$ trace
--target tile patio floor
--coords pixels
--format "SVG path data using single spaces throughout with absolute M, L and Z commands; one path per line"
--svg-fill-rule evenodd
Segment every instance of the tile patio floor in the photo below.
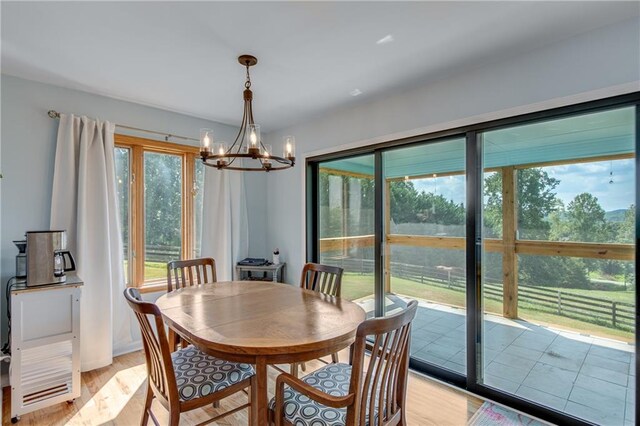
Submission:
M 635 409 L 634 399 L 635 377 L 634 346 L 622 342 L 549 328 L 520 320 L 511 320 L 487 314 L 484 325 L 484 366 L 485 384 L 588 420 L 601 425 L 633 425 Z M 466 367 L 465 332 L 465 310 L 421 301 L 412 329 L 411 354 L 415 357 L 464 374 Z M 368 313 L 373 311 L 373 299 L 358 301 Z M 388 308 L 403 301 L 393 295 L 387 302 Z

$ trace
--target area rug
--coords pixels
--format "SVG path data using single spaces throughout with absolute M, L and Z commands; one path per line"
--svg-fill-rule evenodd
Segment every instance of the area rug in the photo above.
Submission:
M 490 402 L 484 402 L 483 404 L 468 422 L 468 426 L 505 426 L 510 425 L 543 426 L 547 426 L 547 424 L 517 412 Z

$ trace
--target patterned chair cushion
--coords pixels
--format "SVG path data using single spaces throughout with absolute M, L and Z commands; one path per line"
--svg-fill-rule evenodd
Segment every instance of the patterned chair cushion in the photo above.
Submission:
M 222 390 L 254 375 L 254 368 L 249 364 L 230 362 L 213 357 L 192 346 L 171 353 L 176 379 L 179 396 L 182 401 L 187 401 L 192 399 L 206 396 L 214 392 Z
M 334 408 L 323 405 L 292 389 L 285 385 L 284 398 L 284 411 L 286 420 L 295 426 L 333 426 L 344 425 L 346 421 L 346 408 Z M 300 379 L 306 383 L 332 396 L 343 396 L 349 393 L 351 373 L 351 365 L 340 363 L 335 364 L 328 364 Z M 269 408 L 275 411 L 275 398 L 272 398 L 269 404 Z M 374 414 L 377 421 L 377 408 Z

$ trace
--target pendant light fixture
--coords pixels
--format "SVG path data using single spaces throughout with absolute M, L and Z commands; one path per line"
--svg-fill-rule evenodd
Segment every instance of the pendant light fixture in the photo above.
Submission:
M 286 135 L 283 142 L 283 157 L 274 155 L 271 145 L 264 144 L 261 137 L 260 126 L 254 122 L 252 107 L 253 94 L 251 90 L 251 84 L 249 68 L 257 64 L 257 59 L 250 55 L 243 55 L 238 58 L 238 62 L 246 68 L 245 90 L 243 91 L 244 107 L 242 120 L 239 131 L 234 141 L 230 146 L 226 143 L 214 141 L 213 129 L 200 129 L 200 155 L 204 164 L 222 170 L 255 171 L 264 171 L 281 170 L 293 167 L 295 163 L 295 137 Z

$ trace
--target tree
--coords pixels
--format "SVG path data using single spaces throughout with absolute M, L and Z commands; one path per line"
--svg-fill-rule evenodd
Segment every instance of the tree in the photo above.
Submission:
M 416 190 L 412 181 L 393 181 L 390 185 L 390 200 L 391 218 L 396 223 L 413 223 L 418 222 L 417 213 L 420 194 Z
M 374 183 L 372 178 L 347 176 L 333 173 L 320 172 L 318 193 L 320 209 L 319 219 L 320 223 L 320 238 L 334 238 L 348 236 L 373 234 Z M 332 201 L 337 198 L 340 200 L 338 204 L 332 207 Z
M 465 210 L 463 204 L 458 204 L 440 194 L 429 193 L 424 191 L 418 192 L 415 188 L 413 181 L 395 181 L 390 184 L 391 210 L 391 218 L 396 223 L 425 223 L 447 225 L 463 225 L 465 222 Z
M 623 221 L 620 224 L 618 229 L 617 242 L 622 243 L 626 243 L 633 244 L 635 240 L 635 221 L 636 211 L 635 206 L 633 203 L 625 213 Z
M 547 172 L 539 168 L 519 169 L 516 176 L 517 192 L 518 227 L 521 239 L 547 239 L 549 235 L 550 225 L 546 218 L 558 208 L 558 200 L 554 191 L 560 181 L 549 176 Z M 485 178 L 484 190 L 485 195 L 484 222 L 488 236 L 502 237 L 502 173 L 494 173 Z
M 607 240 L 607 235 L 610 229 L 605 218 L 605 212 L 599 204 L 597 197 L 587 193 L 580 193 L 572 200 L 567 207 L 567 218 L 569 235 L 572 241 L 591 242 L 602 242 Z
M 623 222 L 619 225 L 618 232 L 617 241 L 621 243 L 628 243 L 633 244 L 635 241 L 635 223 L 636 209 L 633 203 L 625 213 Z M 628 283 L 632 285 L 635 283 L 635 278 L 634 263 L 629 261 L 624 262 L 620 262 L 624 278 L 625 291 Z
M 555 189 L 561 181 L 549 176 L 547 172 L 539 168 L 519 169 L 516 176 L 518 224 L 519 236 L 522 239 L 548 240 L 553 236 L 552 225 L 556 224 L 554 231 L 558 234 L 564 213 L 562 202 L 556 196 Z M 545 256 L 519 256 L 519 265 L 518 272 L 520 281 L 529 285 L 570 287 L 584 287 L 589 283 L 584 263 L 579 259 Z M 495 237 L 500 238 L 502 234 L 502 173 L 493 173 L 485 178 L 484 189 L 485 193 L 484 224 L 485 237 Z
M 181 158 L 173 155 L 150 153 L 145 153 L 144 162 L 145 244 L 149 246 L 159 246 L 175 248 L 181 246 L 182 182 Z M 168 255 L 167 260 L 174 259 L 176 255 Z

